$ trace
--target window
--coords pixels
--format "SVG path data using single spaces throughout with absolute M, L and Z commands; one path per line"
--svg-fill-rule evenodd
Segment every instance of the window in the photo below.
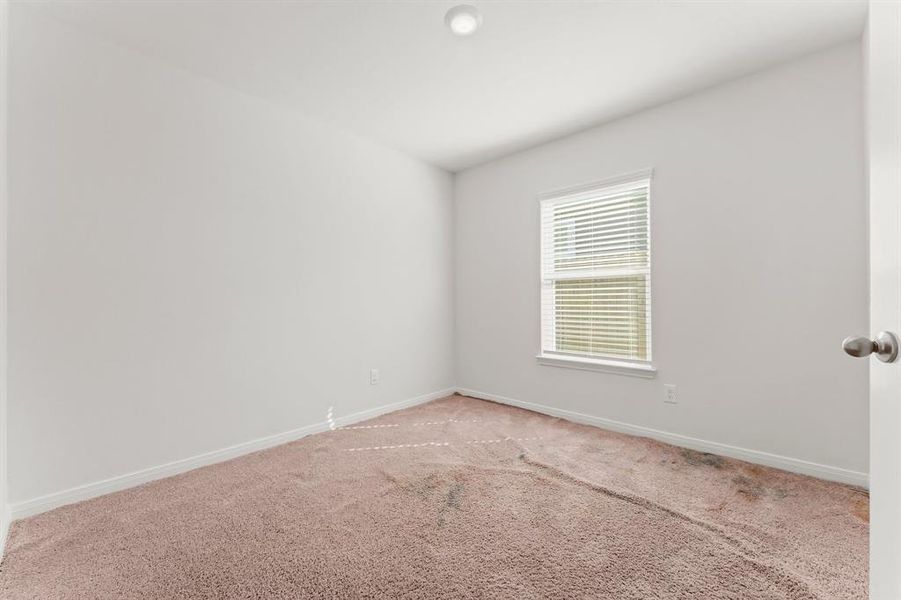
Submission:
M 649 214 L 650 172 L 644 172 L 583 188 L 559 193 L 541 199 L 541 361 L 546 364 L 632 371 L 652 376 L 651 353 L 650 239 Z

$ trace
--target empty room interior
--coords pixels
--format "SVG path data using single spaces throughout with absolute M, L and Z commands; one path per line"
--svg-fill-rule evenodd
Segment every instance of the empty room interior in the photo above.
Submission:
M 901 3 L 891 0 L 555 1 L 1 0 L 0 16 L 0 600 L 338 599 L 566 599 L 901 600 L 901 203 Z

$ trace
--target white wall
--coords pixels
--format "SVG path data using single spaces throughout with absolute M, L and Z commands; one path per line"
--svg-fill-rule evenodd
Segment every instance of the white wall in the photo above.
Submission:
M 10 109 L 9 306 L 9 484 L 13 504 L 325 420 L 329 405 L 341 416 L 446 388 L 456 383 L 463 388 L 859 472 L 867 471 L 867 364 L 846 358 L 838 347 L 844 335 L 867 331 L 867 274 L 860 47 L 847 45 L 458 174 L 454 211 L 451 176 L 415 160 L 36 16 L 21 4 L 13 7 Z M 537 194 L 653 166 L 654 356 L 660 375 L 647 380 L 538 365 Z M 679 385 L 679 406 L 663 405 L 663 383 Z M 382 369 L 382 384 L 368 385 L 370 367 Z
M 864 189 L 861 58 L 859 43 L 841 46 L 636 115 L 459 173 L 456 183 L 456 342 L 457 384 L 463 388 L 842 469 L 866 473 L 868 457 L 867 363 L 846 358 L 839 347 L 844 336 L 867 331 L 868 299 L 866 199 Z M 537 365 L 535 358 L 539 341 L 538 194 L 650 167 L 656 171 L 652 190 L 653 345 L 658 378 L 650 380 Z M 678 385 L 678 406 L 662 403 L 665 382 Z
M 7 225 L 8 193 L 7 178 L 8 159 L 7 142 L 8 71 L 9 29 L 8 25 L 9 5 L 8 0 L 0 0 L 0 556 L 2 556 L 10 520 L 7 502 L 7 441 L 8 437 L 7 416 L 7 254 Z
M 98 40 L 13 5 L 10 108 L 9 356 L 10 490 L 13 503 L 325 420 L 329 405 L 340 416 L 453 386 L 452 176 L 400 154 Z M 381 369 L 382 384 L 369 386 L 369 368 Z

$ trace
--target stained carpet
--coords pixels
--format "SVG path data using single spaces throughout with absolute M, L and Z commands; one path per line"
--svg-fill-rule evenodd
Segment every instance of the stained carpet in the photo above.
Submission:
M 576 424 L 522 410 L 457 395 L 362 423 L 15 522 L 0 569 L 0 597 L 10 599 L 240 599 L 361 598 L 441 599 L 445 598 L 740 599 L 846 599 L 867 597 L 868 496 L 862 490 Z

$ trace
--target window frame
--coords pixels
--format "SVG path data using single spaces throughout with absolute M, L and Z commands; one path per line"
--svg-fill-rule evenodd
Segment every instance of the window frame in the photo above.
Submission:
M 542 194 L 537 197 L 539 246 L 538 269 L 539 273 L 538 286 L 539 297 L 538 308 L 538 352 L 536 359 L 540 365 L 595 371 L 646 378 L 656 377 L 656 367 L 653 361 L 653 300 L 652 207 L 653 169 L 646 169 Z M 649 297 L 646 316 L 648 332 L 647 336 L 648 360 L 638 360 L 606 356 L 590 356 L 553 351 L 546 351 L 544 347 L 544 290 L 545 274 L 542 262 L 545 255 L 546 233 L 543 228 L 541 216 L 544 205 L 548 203 L 564 202 L 572 197 L 627 184 L 647 180 L 648 248 L 647 285 Z

